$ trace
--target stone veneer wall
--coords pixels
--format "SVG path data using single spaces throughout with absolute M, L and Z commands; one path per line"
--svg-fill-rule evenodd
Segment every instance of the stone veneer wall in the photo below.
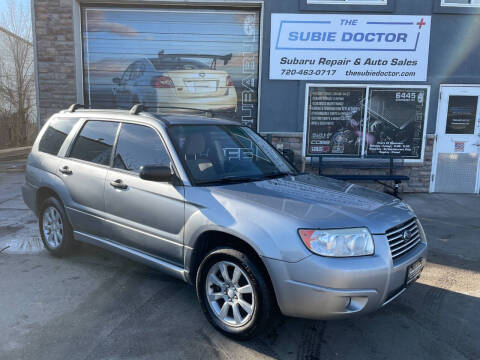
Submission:
M 429 192 L 432 161 L 434 136 L 428 135 L 425 151 L 424 162 L 420 164 L 407 165 L 402 168 L 396 169 L 395 173 L 399 175 L 405 175 L 410 177 L 410 181 L 404 182 L 400 185 L 400 192 Z M 299 170 L 302 168 L 302 160 L 301 156 L 302 146 L 302 139 L 301 135 L 295 136 L 274 136 L 272 138 L 272 142 L 277 148 L 284 149 L 291 149 L 295 154 L 295 164 Z M 324 174 L 388 174 L 388 169 L 354 169 L 328 168 L 321 171 Z M 358 184 L 374 188 L 378 190 L 383 189 L 383 186 L 374 182 L 366 182 L 358 182 Z M 308 164 L 306 164 L 305 171 L 314 173 L 318 173 L 318 167 L 313 168 Z
M 39 113 L 42 124 L 54 113 L 66 108 L 76 102 L 75 56 L 74 49 L 73 12 L 72 0 L 34 0 L 34 8 L 35 24 L 38 79 Z

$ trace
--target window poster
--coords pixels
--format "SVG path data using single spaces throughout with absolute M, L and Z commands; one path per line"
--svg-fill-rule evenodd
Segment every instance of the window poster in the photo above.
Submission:
M 154 7 L 120 8 L 89 7 L 82 9 L 82 22 L 84 85 L 84 100 L 87 107 L 128 109 L 140 102 L 148 111 L 164 113 L 199 113 L 233 120 L 256 129 L 258 113 L 258 98 L 260 17 L 258 10 L 241 9 L 237 10 L 169 8 Z
M 351 156 L 356 157 L 360 156 L 362 147 L 362 136 L 364 101 L 366 92 L 365 88 L 315 87 L 310 89 L 308 103 L 307 134 L 307 156 L 324 155 Z
M 366 156 L 395 157 L 415 159 L 420 159 L 422 151 L 427 97 L 427 89 L 407 88 L 371 88 L 369 92 L 369 103 L 367 115 L 366 134 Z
M 349 85 L 339 86 L 315 84 L 307 84 L 303 155 L 307 157 L 318 156 L 343 157 L 380 157 L 387 158 L 391 157 L 418 160 L 422 159 L 424 144 L 425 127 L 428 104 L 428 87 L 386 87 L 379 85 Z M 462 99 L 463 106 L 459 107 L 455 118 L 460 119 L 461 115 L 463 120 L 456 122 L 466 126 L 468 115 L 473 112 L 472 104 Z
M 446 129 L 445 134 L 474 134 L 477 110 L 478 96 L 450 96 L 449 99 Z

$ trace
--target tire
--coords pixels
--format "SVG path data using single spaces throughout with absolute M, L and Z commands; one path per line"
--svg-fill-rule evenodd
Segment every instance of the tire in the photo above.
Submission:
M 238 340 L 248 340 L 263 332 L 275 317 L 276 313 L 276 304 L 266 276 L 257 264 L 252 260 L 250 256 L 240 251 L 230 248 L 218 248 L 209 253 L 203 260 L 197 273 L 196 282 L 197 297 L 203 312 L 211 324 L 219 331 L 225 335 Z M 228 274 L 225 282 L 222 273 L 222 264 L 226 266 Z M 234 283 L 236 268 L 240 271 L 239 280 Z M 225 287 L 225 283 L 234 284 L 230 289 Z M 212 282 L 212 273 L 217 278 Z M 251 288 L 251 293 L 248 293 L 248 284 Z M 229 309 L 222 313 L 225 306 Z M 250 307 L 252 313 L 247 312 Z M 217 279 L 222 283 L 222 288 Z
M 64 208 L 60 201 L 54 197 L 49 197 L 41 204 L 39 215 L 39 228 L 42 241 L 46 249 L 53 255 L 59 257 L 67 255 L 70 253 L 74 246 L 73 230 L 66 216 Z M 51 228 L 47 229 L 47 224 Z M 61 237 L 57 235 L 61 233 Z

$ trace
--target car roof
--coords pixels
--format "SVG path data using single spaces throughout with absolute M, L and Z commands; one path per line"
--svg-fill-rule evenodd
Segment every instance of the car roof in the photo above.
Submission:
M 178 125 L 240 125 L 239 123 L 231 120 L 222 119 L 198 115 L 197 115 L 162 113 L 140 112 L 137 114 L 133 114 L 128 110 L 106 109 L 80 109 L 72 111 L 65 110 L 58 113 L 58 116 L 79 117 L 98 118 L 103 120 L 108 119 L 120 121 L 128 121 L 142 123 L 156 123 L 166 127 Z

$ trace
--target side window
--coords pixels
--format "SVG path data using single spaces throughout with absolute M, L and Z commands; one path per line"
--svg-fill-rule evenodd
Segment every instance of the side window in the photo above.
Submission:
M 168 153 L 163 144 L 158 134 L 152 129 L 146 126 L 130 124 L 123 124 L 121 128 L 116 150 L 113 167 L 119 169 L 131 171 L 138 173 L 141 166 L 148 165 L 170 166 L 170 159 Z
M 113 146 L 118 126 L 118 123 L 114 122 L 98 121 L 87 121 L 77 137 L 70 153 L 70 157 L 103 165 L 109 165 Z
M 77 118 L 56 118 L 51 121 L 42 138 L 39 143 L 39 151 L 54 155 L 57 155 L 60 149 L 68 135 L 72 129 L 79 119 Z

